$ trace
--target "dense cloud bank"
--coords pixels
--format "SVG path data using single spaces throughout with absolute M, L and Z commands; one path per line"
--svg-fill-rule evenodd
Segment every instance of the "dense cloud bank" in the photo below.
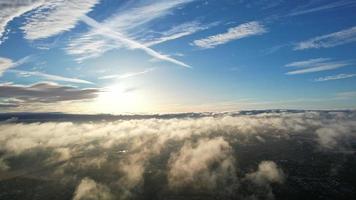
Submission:
M 346 179 L 356 175 L 351 169 L 356 167 L 355 151 L 356 145 L 356 112 L 311 112 L 267 112 L 236 114 L 218 114 L 164 118 L 150 118 L 87 122 L 40 122 L 26 123 L 18 122 L 14 119 L 0 123 L 0 198 L 21 199 L 21 195 L 45 199 L 222 199 L 297 199 L 323 191 L 322 195 L 347 199 L 355 195 L 355 179 Z

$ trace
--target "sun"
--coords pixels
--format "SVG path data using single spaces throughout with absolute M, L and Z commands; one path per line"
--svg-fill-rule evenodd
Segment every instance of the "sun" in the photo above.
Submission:
M 127 87 L 121 83 L 117 83 L 104 88 L 99 94 L 94 103 L 94 110 L 100 113 L 110 113 L 115 114 L 126 113 L 130 112 L 131 113 L 135 112 L 136 113 L 144 112 L 146 110 L 148 103 L 148 97 L 141 92 L 137 88 L 131 87 Z

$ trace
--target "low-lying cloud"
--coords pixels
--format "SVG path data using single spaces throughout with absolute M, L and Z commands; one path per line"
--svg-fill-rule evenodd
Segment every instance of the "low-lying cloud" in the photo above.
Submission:
M 255 197 L 259 199 L 273 199 L 276 187 L 290 181 L 287 174 L 291 172 L 285 163 L 304 158 L 291 156 L 299 148 L 312 148 L 314 151 L 297 152 L 302 155 L 317 152 L 323 152 L 323 157 L 329 152 L 338 152 L 342 155 L 353 151 L 352 142 L 355 138 L 356 128 L 356 116 L 354 112 L 277 112 L 208 114 L 197 117 L 182 116 L 175 118 L 152 118 L 109 121 L 21 123 L 13 120 L 0 124 L 0 181 L 11 180 L 17 177 L 29 177 L 44 181 L 48 179 L 59 182 L 60 186 L 73 188 L 72 199 L 137 199 L 149 195 L 153 198 L 160 196 L 172 198 L 176 195 L 199 195 L 216 196 L 222 198 L 235 198 L 246 199 Z M 156 196 L 148 191 L 155 191 Z
M 211 139 L 202 139 L 197 142 L 197 144 L 185 143 L 178 153 L 171 156 L 169 163 L 168 182 L 171 187 L 193 187 L 209 189 L 215 189 L 219 184 L 223 184 L 227 181 L 235 182 L 234 178 L 235 176 L 235 170 L 234 159 L 230 145 L 221 137 Z

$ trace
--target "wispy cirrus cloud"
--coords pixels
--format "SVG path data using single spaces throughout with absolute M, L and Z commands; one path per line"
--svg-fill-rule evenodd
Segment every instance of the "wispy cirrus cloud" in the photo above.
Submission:
M 308 4 L 301 7 L 299 7 L 293 10 L 289 15 L 290 16 L 295 16 L 312 13 L 317 12 L 334 9 L 337 8 L 347 8 L 352 6 L 356 6 L 356 2 L 352 0 L 344 0 L 340 1 L 337 1 L 329 3 L 326 3 L 326 4 L 321 1 L 310 1 L 312 2 Z
M 100 79 L 124 79 L 136 76 L 138 76 L 151 72 L 155 70 L 155 68 L 148 68 L 148 69 L 142 71 L 136 72 L 132 72 L 123 74 L 119 74 L 104 76 L 98 78 Z
M 335 98 L 338 99 L 346 100 L 351 99 L 355 99 L 356 97 L 356 91 L 348 91 L 344 92 L 340 92 L 335 94 Z
M 81 16 L 91 11 L 94 6 L 100 1 L 98 0 L 77 0 L 72 2 L 65 0 L 66 1 L 51 0 L 44 3 L 31 15 L 27 18 L 27 22 L 20 28 L 24 31 L 26 39 L 34 40 L 38 39 L 47 38 L 69 30 L 75 27 L 79 21 Z
M 101 34 L 102 35 L 109 38 L 114 40 L 115 42 L 120 43 L 129 49 L 140 49 L 147 53 L 149 55 L 159 60 L 170 62 L 184 67 L 188 67 L 189 68 L 190 66 L 182 62 L 168 56 L 169 55 L 164 55 L 134 40 L 133 40 L 118 32 L 116 32 L 108 27 L 99 23 L 95 20 L 87 16 L 84 16 L 81 18 L 83 22 L 90 26 L 99 30 L 100 30 Z
M 57 81 L 74 83 L 85 84 L 95 84 L 92 82 L 81 79 L 64 77 L 65 76 L 54 75 L 37 71 L 33 71 L 15 70 L 8 70 L 8 72 L 10 72 L 18 74 L 22 76 L 34 76 L 42 78 L 49 81 Z
M 5 30 L 9 22 L 10 22 L 17 17 L 18 17 L 29 11 L 30 11 L 40 6 L 45 1 L 41 0 L 22 0 L 14 1 L 4 0 L 0 0 L 0 45 L 2 42 L 2 37 L 4 36 Z
M 219 45 L 220 45 L 236 40 L 255 35 L 259 35 L 263 34 L 267 32 L 266 28 L 260 23 L 256 21 L 252 21 L 252 22 L 245 23 L 235 27 L 231 28 L 229 28 L 227 32 L 215 35 L 209 36 L 209 37 L 193 41 L 192 45 L 198 46 L 198 47 L 206 49 L 209 48 L 214 48 Z
M 314 81 L 319 82 L 329 81 L 334 80 L 344 79 L 356 77 L 356 74 L 340 74 L 336 75 L 323 77 L 320 77 L 314 80 Z
M 3 73 L 7 70 L 13 66 L 13 63 L 11 59 L 0 57 L 0 75 L 1 77 Z
M 294 50 L 315 49 L 324 48 L 328 48 L 354 42 L 356 41 L 356 26 L 336 32 L 329 34 L 318 36 L 302 42 L 297 43 L 294 48 Z
M 285 66 L 288 67 L 307 67 L 311 65 L 318 64 L 322 62 L 328 61 L 332 59 L 329 58 L 314 58 L 316 59 L 311 59 L 302 61 L 298 61 L 286 64 Z
M 172 40 L 173 40 L 186 36 L 191 35 L 199 31 L 205 30 L 209 28 L 218 24 L 219 23 L 213 23 L 205 25 L 202 24 L 198 21 L 191 21 L 193 22 L 188 22 L 175 26 L 167 31 L 156 33 L 158 35 L 157 37 L 153 37 L 146 42 L 144 37 L 142 37 L 146 46 L 151 46 Z
M 149 28 L 150 21 L 151 22 L 169 14 L 175 9 L 193 1 L 194 0 L 184 0 L 166 1 L 161 0 L 153 2 L 146 2 L 140 1 L 119 12 L 100 23 L 96 22 L 93 23 L 92 19 L 85 18 L 83 21 L 94 28 L 86 33 L 82 34 L 70 42 L 67 47 L 66 50 L 68 54 L 76 56 L 78 61 L 80 62 L 86 59 L 97 57 L 111 50 L 120 48 L 141 49 L 150 55 L 161 60 L 166 60 L 182 66 L 188 67 L 187 65 L 181 62 L 172 60 L 165 55 L 162 55 L 148 47 L 153 45 L 182 37 L 196 32 L 205 28 L 206 27 L 195 26 L 199 24 L 192 22 L 184 23 L 180 25 L 176 25 L 177 28 L 173 28 L 167 31 L 157 35 L 149 39 L 148 38 L 152 32 Z M 106 30 L 96 28 L 98 24 Z M 107 33 L 111 31 L 111 35 Z
M 14 18 L 22 16 L 26 13 L 31 12 L 26 17 L 25 24 L 19 27 L 24 33 L 25 39 L 34 40 L 41 39 L 50 37 L 74 28 L 79 21 L 79 17 L 91 11 L 92 9 L 100 0 L 76 0 L 74 3 L 66 0 L 61 1 L 55 0 L 50 0 L 46 1 L 42 0 L 18 0 L 14 1 L 0 0 L 0 37 L 2 36 L 8 23 L 12 21 Z
M 318 58 L 314 59 L 309 59 L 309 60 L 293 62 L 285 65 L 287 67 L 292 67 L 303 68 L 301 69 L 294 70 L 286 73 L 288 75 L 292 75 L 310 73 L 331 70 L 347 66 L 352 64 L 351 62 L 347 61 L 333 61 L 332 62 L 330 58 Z
M 0 78 L 3 74 L 3 73 L 12 68 L 14 68 L 23 64 L 31 60 L 32 57 L 31 56 L 27 56 L 19 60 L 14 62 L 14 61 L 8 58 L 2 57 L 0 57 Z

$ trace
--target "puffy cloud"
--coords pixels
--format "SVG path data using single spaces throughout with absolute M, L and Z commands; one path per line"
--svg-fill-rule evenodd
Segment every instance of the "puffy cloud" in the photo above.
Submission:
M 341 122 L 337 123 L 324 126 L 316 130 L 316 135 L 318 136 L 318 140 L 320 145 L 325 148 L 331 149 L 336 147 L 343 148 L 344 148 L 344 146 L 340 146 L 339 143 L 340 140 L 345 139 L 343 140 L 348 140 L 353 134 L 356 129 L 356 126 L 354 122 Z
M 257 171 L 250 173 L 246 175 L 246 178 L 259 185 L 263 185 L 271 183 L 284 183 L 282 182 L 286 179 L 285 178 L 283 171 L 272 161 L 262 161 L 259 165 Z
M 198 141 L 196 145 L 189 142 L 185 143 L 178 153 L 172 156 L 169 161 L 169 166 L 168 179 L 170 186 L 174 188 L 178 187 L 192 187 L 208 189 L 214 189 L 219 185 L 233 184 L 236 182 L 235 175 L 235 170 L 234 159 L 230 145 L 223 138 L 219 137 L 214 139 L 203 139 Z
M 257 171 L 246 174 L 245 179 L 243 180 L 247 181 L 246 180 L 253 183 L 255 187 L 251 187 L 247 189 L 247 195 L 243 198 L 247 199 L 271 199 L 271 200 L 275 198 L 272 187 L 271 186 L 272 183 L 276 183 L 280 184 L 284 182 L 285 180 L 285 176 L 283 171 L 279 168 L 275 162 L 271 161 L 262 161 L 258 166 L 258 167 Z
M 73 200 L 108 200 L 113 199 L 113 197 L 110 192 L 110 189 L 104 185 L 97 183 L 93 180 L 88 178 L 84 178 L 84 180 L 83 178 L 78 186 L 77 186 Z

